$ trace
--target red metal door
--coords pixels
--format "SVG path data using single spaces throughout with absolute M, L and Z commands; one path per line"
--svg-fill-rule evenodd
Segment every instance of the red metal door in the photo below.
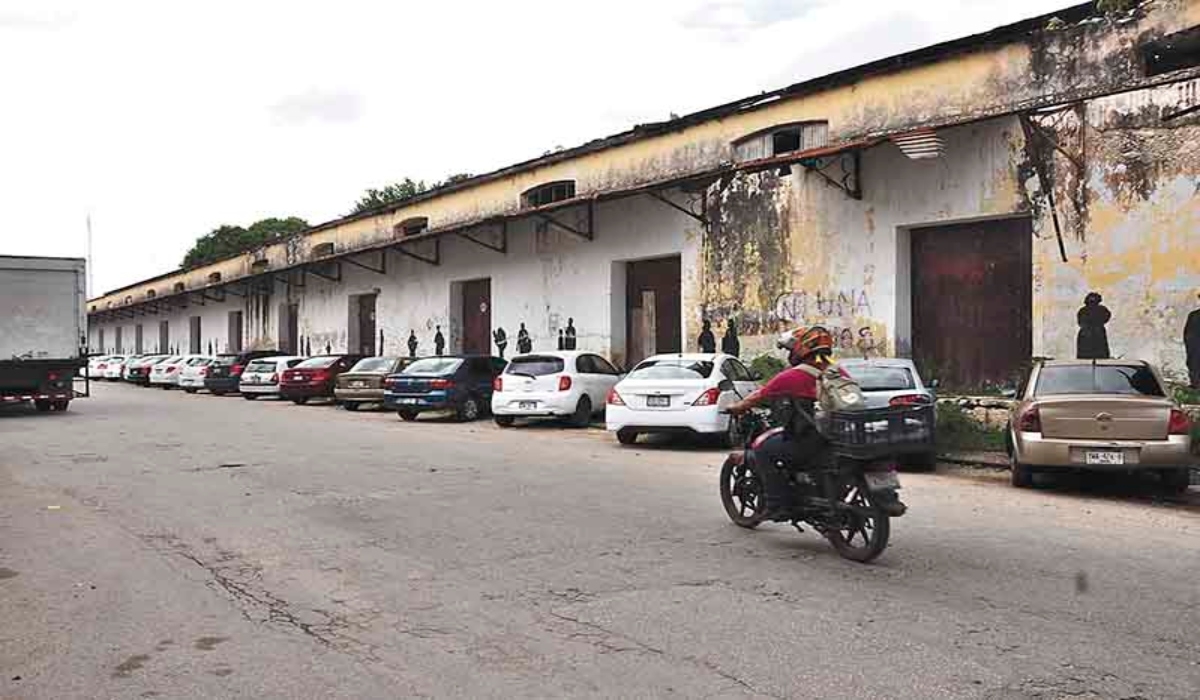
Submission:
M 913 355 L 925 376 L 938 378 L 944 386 L 959 390 L 977 390 L 1010 382 L 1015 372 L 1029 361 L 1032 351 L 1032 227 L 1029 219 L 1019 218 L 922 228 L 911 231 Z
M 466 281 L 462 286 L 462 295 L 463 349 L 464 353 L 489 354 L 491 339 L 491 312 L 490 279 Z

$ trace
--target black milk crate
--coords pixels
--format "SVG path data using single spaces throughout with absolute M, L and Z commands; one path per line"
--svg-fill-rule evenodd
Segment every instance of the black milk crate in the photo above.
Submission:
M 888 455 L 928 452 L 934 448 L 935 407 L 931 405 L 891 407 L 850 412 L 834 412 L 829 418 L 826 432 L 829 439 L 833 442 L 838 453 L 855 458 L 870 459 Z

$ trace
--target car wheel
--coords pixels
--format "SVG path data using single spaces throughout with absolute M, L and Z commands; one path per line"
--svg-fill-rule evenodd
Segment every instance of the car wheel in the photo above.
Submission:
M 418 413 L 410 410 L 402 410 L 397 412 L 399 417 L 403 420 L 407 422 L 411 422 L 417 420 Z
M 189 394 L 196 394 L 198 390 L 194 388 L 184 388 L 185 392 Z
M 61 412 L 67 412 L 70 401 L 68 400 L 55 400 L 52 405 L 53 410 Z
M 638 432 L 631 429 L 626 428 L 618 430 L 616 434 L 619 443 L 623 445 L 631 445 L 637 442 Z
M 223 396 L 227 393 L 224 391 L 211 391 L 211 394 L 215 396 Z
M 930 471 L 935 468 L 937 461 L 937 456 L 936 452 L 926 452 L 906 455 L 901 458 L 901 465 L 908 470 L 917 471 Z
M 308 401 L 308 397 L 298 397 L 291 400 L 296 405 L 305 405 Z
M 511 416 L 494 416 L 494 420 L 497 426 L 504 428 L 512 427 L 515 422 L 515 417 Z
M 1188 490 L 1191 480 L 1191 470 L 1188 468 L 1179 468 L 1175 469 L 1167 469 L 1161 470 L 1159 475 L 1163 489 L 1169 493 L 1174 494 L 1180 494 Z
M 252 401 L 258 399 L 257 395 L 249 394 L 242 394 L 242 396 L 245 400 Z
M 1010 460 L 1011 478 L 1011 485 L 1017 488 L 1029 488 L 1033 486 L 1033 472 L 1032 468 L 1017 461 L 1015 453 Z
M 480 414 L 480 406 L 478 400 L 472 396 L 468 396 L 458 408 L 456 412 L 458 420 L 466 422 L 473 421 L 479 418 Z
M 51 409 L 51 401 L 44 399 L 39 399 L 34 401 L 35 408 L 39 412 L 49 412 Z
M 580 398 L 575 410 L 570 419 L 570 424 L 574 427 L 581 428 L 585 428 L 590 424 L 592 413 L 592 404 L 590 398 L 585 395 Z
M 353 412 L 359 410 L 359 404 L 356 402 L 344 402 L 341 404 L 344 410 Z

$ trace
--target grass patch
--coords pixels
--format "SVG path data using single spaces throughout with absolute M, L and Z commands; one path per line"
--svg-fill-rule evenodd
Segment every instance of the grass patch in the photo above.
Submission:
M 966 410 L 956 404 L 940 404 L 937 409 L 936 435 L 939 451 L 1005 451 L 1005 437 L 1004 430 L 986 426 L 980 422 Z

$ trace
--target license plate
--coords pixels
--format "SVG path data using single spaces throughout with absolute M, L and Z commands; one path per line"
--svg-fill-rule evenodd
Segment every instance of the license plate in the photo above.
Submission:
M 353 388 L 365 388 L 368 384 L 364 381 L 351 381 L 349 385 Z
M 397 401 L 398 404 L 405 405 L 414 405 L 418 403 L 418 398 L 399 398 Z
M 518 403 L 519 410 L 536 410 L 537 406 L 536 402 L 530 401 L 522 401 Z
M 1119 451 L 1087 451 L 1085 455 L 1085 460 L 1088 465 L 1123 465 L 1125 462 L 1123 453 Z
M 648 407 L 670 407 L 670 396 L 647 396 L 646 402 Z
M 873 491 L 900 488 L 898 476 L 895 472 L 868 472 L 864 474 L 868 488 Z

